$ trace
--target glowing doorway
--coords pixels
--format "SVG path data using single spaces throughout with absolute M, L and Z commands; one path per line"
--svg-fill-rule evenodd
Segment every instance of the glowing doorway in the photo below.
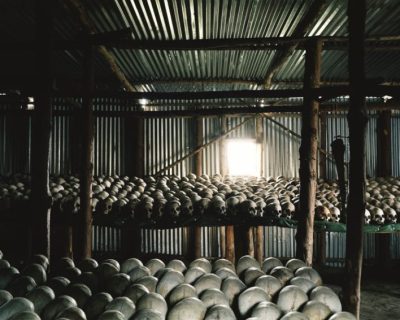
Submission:
M 227 153 L 228 171 L 230 175 L 235 176 L 260 176 L 261 170 L 261 159 L 260 146 L 255 139 L 227 139 Z

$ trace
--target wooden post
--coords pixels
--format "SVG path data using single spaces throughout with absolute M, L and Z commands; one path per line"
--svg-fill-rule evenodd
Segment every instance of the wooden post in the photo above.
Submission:
M 320 135 L 319 133 L 320 141 L 320 150 L 327 150 L 327 143 L 326 136 L 327 126 L 327 122 L 326 124 L 327 118 L 326 113 L 320 113 Z M 321 152 L 320 151 L 318 155 L 319 157 L 319 178 L 324 179 L 326 179 L 326 160 L 327 158 L 325 153 Z
M 305 94 L 304 101 L 304 108 L 302 114 L 302 122 L 300 154 L 300 209 L 300 213 L 296 237 L 297 245 L 296 257 L 305 261 L 307 265 L 312 265 L 313 257 L 313 232 L 315 208 L 316 192 L 318 137 L 318 122 L 319 102 L 313 98 L 309 92 L 311 89 L 319 87 L 322 42 L 317 40 L 308 43 L 306 54 L 304 82 L 304 89 L 309 91 Z
M 387 177 L 392 175 L 391 165 L 391 110 L 386 110 L 382 112 L 379 112 L 378 116 L 377 127 L 377 153 L 378 157 L 377 162 L 377 176 L 382 177 Z
M 35 109 L 33 118 L 32 139 L 31 176 L 32 224 L 32 247 L 33 253 L 39 253 L 50 257 L 50 219 L 51 197 L 49 189 L 49 160 L 50 138 L 52 123 L 52 101 L 51 97 L 52 81 L 51 61 L 52 61 L 51 47 L 52 31 L 52 10 L 53 2 L 49 0 L 38 0 L 35 2 L 36 16 L 36 59 L 37 73 L 35 99 Z
M 220 160 L 219 158 L 220 166 L 220 173 L 223 177 L 224 176 L 228 174 L 227 162 L 226 145 L 226 139 L 225 137 L 219 140 L 219 146 L 220 154 L 219 152 Z M 227 132 L 227 120 L 226 116 L 222 116 L 220 119 L 221 123 L 221 135 Z
M 83 97 L 82 112 L 82 143 L 80 185 L 80 216 L 76 228 L 79 241 L 77 244 L 78 245 L 76 258 L 79 260 L 91 257 L 92 253 L 92 208 L 91 204 L 92 192 L 93 168 L 93 146 L 94 124 L 92 105 L 92 98 L 90 94 L 93 90 L 94 86 L 94 49 L 91 47 L 87 47 L 84 57 L 84 66 L 83 66 L 85 90 L 88 94 Z
M 366 172 L 365 149 L 365 141 L 366 129 L 368 118 L 366 111 L 365 100 L 365 95 L 363 91 L 363 85 L 365 82 L 365 58 L 364 51 L 365 31 L 366 9 L 366 0 L 348 0 L 349 42 L 349 69 L 350 91 L 350 105 L 348 116 L 350 151 L 349 178 L 349 190 L 347 212 L 346 256 L 345 261 L 346 278 L 344 282 L 344 309 L 354 314 L 358 320 L 360 317 L 360 300 L 361 278 L 363 255 L 363 230 L 365 207 L 365 182 Z
M 194 248 L 193 253 L 194 251 L 194 258 L 198 258 L 201 257 L 201 226 L 192 226 L 194 234 L 193 242 Z M 203 145 L 203 119 L 198 117 L 196 119 L 195 132 L 195 136 L 196 148 L 197 148 Z M 203 172 L 203 152 L 201 151 L 195 154 L 195 175 L 200 176 Z
M 235 241 L 234 230 L 234 226 L 230 225 L 226 226 L 226 256 L 225 254 L 226 259 L 230 261 L 234 264 L 235 264 Z
M 316 233 L 317 241 L 317 249 L 316 260 L 316 264 L 321 267 L 325 265 L 326 261 L 326 232 L 324 231 L 320 231 Z
M 256 118 L 256 141 L 259 146 L 260 150 L 260 176 L 264 176 L 265 172 L 265 162 L 264 155 L 265 149 L 263 123 L 264 125 L 264 118 Z M 255 257 L 257 261 L 261 264 L 263 260 L 264 254 L 264 226 L 256 226 L 255 229 Z
M 252 226 L 251 226 L 247 228 L 246 237 L 246 243 L 247 247 L 246 250 L 246 254 L 247 254 L 253 257 L 255 256 L 254 243 L 254 231 Z

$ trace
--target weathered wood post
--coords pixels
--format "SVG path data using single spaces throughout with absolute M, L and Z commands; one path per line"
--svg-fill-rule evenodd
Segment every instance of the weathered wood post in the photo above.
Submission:
M 198 258 L 201 257 L 201 226 L 194 225 L 196 226 L 191 227 L 193 234 L 192 243 L 193 241 L 193 248 L 194 258 Z M 200 117 L 196 117 L 195 122 L 195 138 L 196 148 L 200 148 L 203 144 L 203 119 Z M 203 152 L 202 150 L 195 154 L 195 175 L 200 176 L 203 172 Z
M 387 177 L 391 176 L 392 172 L 391 163 L 392 158 L 391 149 L 391 110 L 386 110 L 378 113 L 377 126 L 377 176 L 382 177 Z M 386 270 L 390 265 L 389 261 L 390 259 L 390 234 L 386 233 L 376 233 L 375 237 L 377 244 L 377 255 L 376 255 L 380 270 Z
M 49 189 L 49 165 L 50 139 L 52 124 L 52 101 L 51 97 L 52 83 L 52 72 L 51 68 L 52 56 L 52 14 L 53 2 L 49 0 L 35 0 L 36 20 L 36 38 L 35 47 L 37 74 L 35 89 L 35 109 L 33 118 L 32 133 L 31 179 L 31 190 L 32 212 L 31 217 L 32 239 L 32 253 L 39 253 L 50 257 L 50 223 L 51 197 Z
M 312 94 L 312 89 L 319 87 L 322 43 L 320 40 L 316 39 L 310 41 L 307 45 L 305 65 L 304 84 L 305 94 L 302 115 L 301 145 L 300 148 L 300 214 L 296 236 L 297 246 L 297 250 L 296 254 L 297 258 L 304 260 L 308 265 L 312 265 L 313 259 L 313 231 L 315 210 L 317 169 L 318 135 L 318 123 L 319 103 L 316 98 Z
M 264 137 L 263 125 L 264 121 L 262 117 L 256 117 L 256 141 L 259 146 L 260 150 L 260 175 L 264 177 L 264 163 L 265 165 L 264 156 L 264 148 L 265 146 L 263 137 Z M 255 257 L 257 261 L 261 264 L 263 260 L 264 254 L 264 226 L 256 226 L 255 229 L 256 234 L 255 237 Z
M 365 209 L 365 179 L 366 175 L 365 144 L 366 127 L 368 119 L 366 111 L 364 87 L 365 79 L 365 64 L 364 46 L 365 36 L 366 0 L 348 0 L 348 7 L 349 35 L 349 68 L 350 92 L 350 105 L 348 116 L 350 151 L 349 180 L 349 190 L 347 210 L 347 223 L 346 252 L 345 265 L 346 275 L 344 283 L 344 308 L 355 315 L 359 320 L 360 316 L 360 300 L 361 278 L 363 255 L 363 229 Z
M 85 92 L 83 97 L 82 110 L 82 142 L 81 159 L 80 182 L 80 208 L 79 217 L 77 220 L 78 224 L 76 228 L 79 241 L 78 244 L 76 258 L 80 260 L 91 257 L 92 253 L 92 224 L 93 216 L 91 203 L 92 193 L 93 167 L 93 150 L 94 122 L 92 104 L 93 99 L 92 95 L 94 87 L 94 51 L 93 47 L 86 48 L 84 58 L 83 73 Z

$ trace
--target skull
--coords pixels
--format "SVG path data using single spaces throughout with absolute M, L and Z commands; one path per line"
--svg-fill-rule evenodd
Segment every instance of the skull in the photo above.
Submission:
M 282 217 L 289 219 L 292 219 L 295 212 L 295 207 L 293 203 L 289 201 L 285 202 L 282 202 Z
M 365 209 L 365 216 L 364 214 L 365 218 L 365 224 L 370 224 L 371 218 L 371 214 L 369 210 L 367 209 Z
M 236 216 L 237 214 L 238 209 L 237 209 L 240 202 L 239 198 L 234 196 L 230 196 L 226 201 L 227 211 L 228 214 L 232 216 Z
M 251 200 L 245 200 L 239 204 L 239 213 L 244 216 L 249 217 L 253 217 L 257 216 L 257 206 L 255 202 Z
M 163 198 L 159 198 L 161 199 L 156 199 L 153 206 L 153 212 L 152 217 L 156 220 L 160 219 L 163 216 L 166 203 L 167 203 L 167 200 Z
M 78 197 L 74 197 L 70 196 L 72 197 L 67 197 L 62 200 L 61 205 L 61 210 L 65 213 L 69 214 L 70 213 L 78 213 L 80 208 L 80 198 Z
M 377 207 L 373 207 L 371 211 L 371 218 L 373 223 L 376 224 L 380 225 L 384 223 L 385 219 L 383 210 Z
M 331 214 L 328 208 L 324 206 L 320 205 L 315 208 L 315 214 L 316 220 L 328 221 L 330 219 L 331 215 Z
M 167 216 L 175 219 L 179 217 L 181 210 L 181 203 L 176 199 L 171 199 L 170 201 L 169 199 L 165 206 L 165 212 Z
M 339 222 L 340 220 L 340 210 L 336 207 L 334 206 L 329 209 L 330 211 L 330 221 L 333 222 Z
M 262 217 L 264 216 L 264 212 L 266 207 L 266 202 L 265 204 L 264 200 L 260 199 L 256 201 L 257 209 L 257 216 Z
M 209 206 L 211 214 L 218 216 L 226 216 L 226 206 L 225 201 L 220 198 L 221 197 L 215 196 L 211 201 Z
M 150 220 L 152 216 L 153 204 L 153 203 L 144 199 L 137 204 L 137 211 L 139 219 L 143 221 Z
M 181 207 L 182 215 L 187 216 L 189 217 L 193 215 L 193 205 L 191 200 L 189 199 L 191 198 L 185 198 L 182 202 Z
M 267 216 L 280 217 L 282 213 L 282 209 L 280 203 L 279 205 L 279 201 L 277 202 L 273 202 L 269 204 L 267 204 L 266 211 Z
M 203 198 L 194 203 L 194 212 L 196 216 L 202 216 L 208 213 L 208 209 L 211 201 L 209 198 Z
M 384 215 L 386 224 L 387 223 L 396 223 L 397 221 L 397 214 L 395 210 L 389 207 L 386 207 L 384 210 Z

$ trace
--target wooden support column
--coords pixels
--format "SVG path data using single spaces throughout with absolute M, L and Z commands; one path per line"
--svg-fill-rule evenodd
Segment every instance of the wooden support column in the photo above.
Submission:
M 296 237 L 297 245 L 297 250 L 296 254 L 297 258 L 304 260 L 307 265 L 312 265 L 313 259 L 313 232 L 315 210 L 317 169 L 318 135 L 318 124 L 319 102 L 313 98 L 310 91 L 314 88 L 318 88 L 320 75 L 322 42 L 318 40 L 313 40 L 307 45 L 305 65 L 304 88 L 306 91 L 302 116 L 301 144 L 300 149 L 300 213 Z
M 219 153 L 220 159 L 220 173 L 223 177 L 224 176 L 228 174 L 227 158 L 226 149 L 226 137 L 222 137 L 219 142 L 219 146 L 220 154 Z M 222 116 L 220 119 L 221 123 L 221 135 L 223 135 L 226 131 L 227 133 L 227 120 L 226 116 Z
M 51 51 L 52 27 L 52 12 L 53 2 L 49 0 L 36 0 L 35 4 L 36 14 L 36 63 L 37 71 L 35 101 L 35 109 L 33 118 L 32 137 L 31 179 L 31 189 L 32 211 L 30 212 L 32 231 L 32 253 L 39 253 L 50 257 L 50 221 L 51 199 L 49 188 L 49 161 L 50 139 L 52 123 L 52 101 L 51 97 L 52 81 L 52 72 L 51 67 L 52 55 Z
M 377 130 L 377 153 L 378 157 L 377 162 L 377 176 L 382 177 L 389 177 L 392 173 L 391 162 L 392 158 L 391 149 L 391 110 L 387 110 L 378 113 Z M 386 233 L 376 233 L 375 237 L 377 245 L 377 251 L 376 255 L 380 270 L 388 269 L 390 265 L 390 234 Z
M 230 225 L 226 226 L 226 251 L 225 258 L 235 264 L 235 243 L 234 226 Z
M 193 250 L 195 259 L 201 257 L 201 226 L 196 226 L 192 227 L 194 235 L 193 239 L 193 243 L 194 247 Z M 203 118 L 196 117 L 195 136 L 196 148 L 202 147 L 203 143 Z M 203 153 L 204 152 L 200 151 L 195 154 L 195 175 L 200 176 L 203 172 Z
M 247 254 L 253 257 L 255 256 L 254 243 L 254 228 L 251 226 L 247 228 L 246 237 L 246 243 L 247 247 L 246 250 L 246 254 Z
M 264 156 L 265 152 L 264 133 L 263 126 L 264 122 L 264 118 L 258 117 L 260 118 L 256 118 L 256 141 L 259 146 L 260 150 L 260 176 L 264 176 L 265 172 L 264 170 L 265 166 L 265 161 Z M 264 254 L 264 226 L 256 226 L 255 229 L 255 246 L 254 251 L 256 260 L 261 264 L 263 260 Z
M 76 258 L 80 260 L 91 257 L 92 253 L 92 208 L 91 204 L 92 192 L 93 168 L 93 148 L 94 122 L 92 106 L 92 98 L 90 94 L 94 87 L 94 50 L 92 47 L 88 47 L 85 52 L 83 70 L 84 74 L 83 75 L 86 95 L 83 97 L 82 110 L 82 145 L 80 183 L 80 211 L 78 220 L 78 225 L 76 225 L 77 234 L 79 241 L 77 244 L 77 251 Z
M 365 95 L 363 91 L 363 85 L 365 82 L 365 56 L 364 52 L 365 32 L 366 8 L 366 0 L 348 0 L 349 42 L 349 69 L 350 91 L 350 106 L 348 114 L 349 137 L 350 149 L 349 180 L 349 190 L 347 210 L 347 224 L 346 253 L 345 264 L 346 276 L 344 280 L 344 309 L 354 314 L 358 320 L 360 317 L 361 278 L 363 255 L 363 230 L 365 207 L 365 186 L 366 168 L 365 153 L 366 129 L 368 118 L 366 111 L 365 100 Z

